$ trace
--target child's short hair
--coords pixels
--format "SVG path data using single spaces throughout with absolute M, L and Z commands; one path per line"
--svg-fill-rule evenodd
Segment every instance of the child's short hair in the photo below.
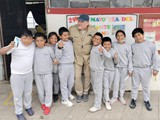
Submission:
M 134 35 L 137 33 L 145 34 L 144 33 L 144 32 L 142 28 L 135 28 L 132 32 L 132 36 L 134 39 Z
M 126 35 L 124 31 L 122 30 L 118 30 L 115 35 L 116 38 L 118 36 L 116 35 L 120 32 L 123 33 L 123 34 L 126 38 Z
M 46 40 L 46 37 L 47 39 L 46 35 L 40 32 L 36 32 L 38 33 L 35 33 L 34 38 L 35 39 L 38 37 L 44 37 L 42 38 Z
M 53 35 L 55 35 L 56 36 L 58 41 L 59 41 L 59 37 L 57 33 L 55 32 L 50 32 L 48 35 L 48 39 Z
M 67 28 L 63 27 L 62 26 L 59 30 L 59 35 L 61 36 L 64 32 L 68 32 L 69 34 L 69 30 Z
M 24 30 L 21 34 L 21 38 L 23 36 L 29 37 L 33 37 L 33 35 L 31 31 L 32 30 L 26 29 L 28 30 Z
M 95 36 L 96 35 L 100 37 L 102 41 L 103 38 L 103 35 L 99 32 L 97 32 L 93 35 Z
M 103 46 L 104 42 L 110 42 L 112 45 L 112 41 L 110 37 L 104 37 L 102 40 L 102 44 Z

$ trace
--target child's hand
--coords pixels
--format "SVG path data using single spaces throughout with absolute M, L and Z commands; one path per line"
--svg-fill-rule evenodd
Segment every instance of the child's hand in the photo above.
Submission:
M 114 59 L 118 59 L 118 54 L 116 52 L 114 55 Z
M 132 72 L 128 72 L 129 77 L 132 76 L 133 73 Z
M 101 54 L 103 52 L 103 48 L 101 47 L 98 49 Z
M 58 65 L 59 63 L 60 62 L 56 59 L 54 59 L 53 64 Z
M 153 70 L 153 76 L 155 76 L 159 73 L 158 72 L 157 70 Z
M 62 48 L 64 45 L 64 44 L 61 40 L 58 44 L 58 47 Z
M 8 44 L 9 49 L 12 49 L 13 48 L 15 44 L 14 41 L 11 41 L 9 45 Z

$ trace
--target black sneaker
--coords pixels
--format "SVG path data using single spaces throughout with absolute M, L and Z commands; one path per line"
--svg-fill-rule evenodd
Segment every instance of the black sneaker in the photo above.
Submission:
M 88 94 L 83 94 L 82 100 L 84 101 L 82 102 L 87 102 L 88 100 Z
M 130 108 L 134 109 L 136 106 L 136 100 L 132 99 L 130 103 Z
M 29 108 L 27 109 L 26 110 L 26 111 L 30 117 L 31 116 L 35 114 L 34 113 L 32 109 L 33 108 Z
M 57 102 L 58 98 L 58 94 L 54 94 L 53 97 L 53 101 L 56 102 Z
M 18 120 L 26 120 L 26 118 L 22 115 L 24 114 L 18 114 L 20 115 L 16 115 Z
M 77 103 L 80 103 L 82 100 L 82 96 L 77 95 L 76 100 Z
M 152 108 L 149 101 L 144 101 L 146 109 L 149 111 L 152 111 Z

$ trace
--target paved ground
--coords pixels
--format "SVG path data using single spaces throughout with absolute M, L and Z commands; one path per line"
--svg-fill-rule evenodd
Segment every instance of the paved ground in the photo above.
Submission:
M 104 104 L 102 105 L 102 109 L 96 113 L 92 113 L 88 112 L 88 109 L 93 105 L 94 95 L 90 95 L 89 97 L 89 101 L 87 102 L 83 102 L 78 104 L 74 101 L 73 100 L 74 106 L 69 108 L 65 106 L 60 103 L 60 99 L 57 103 L 53 103 L 52 110 L 51 108 L 51 113 L 47 116 L 44 115 L 42 110 L 41 110 L 39 101 L 36 88 L 34 85 L 33 95 L 33 99 L 32 104 L 33 102 L 33 110 L 35 111 L 35 115 L 31 117 L 30 117 L 24 112 L 25 117 L 26 115 L 27 120 L 160 120 L 160 91 L 151 91 L 151 101 L 153 109 L 150 113 L 145 108 L 144 104 L 143 103 L 143 99 L 142 92 L 139 92 L 139 95 L 136 109 L 133 110 L 129 108 L 130 96 L 130 92 L 125 92 L 125 97 L 127 101 L 127 105 L 123 106 L 120 102 L 116 102 L 113 106 L 112 104 L 112 110 L 108 112 L 105 108 Z M 10 85 L 8 82 L 0 82 L 0 120 L 17 120 L 14 113 L 13 100 Z

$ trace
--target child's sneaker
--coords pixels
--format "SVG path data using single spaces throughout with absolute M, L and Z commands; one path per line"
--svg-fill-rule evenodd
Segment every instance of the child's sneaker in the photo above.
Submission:
M 111 106 L 109 102 L 107 102 L 105 103 L 106 107 L 107 110 L 111 110 Z
M 111 105 L 117 101 L 119 99 L 116 98 L 112 98 L 110 101 L 110 103 Z
M 126 101 L 123 97 L 119 97 L 119 101 L 124 105 L 126 105 Z
M 44 114 L 47 115 L 50 113 L 50 107 L 45 107 Z
M 93 106 L 93 108 L 92 106 L 89 110 L 89 112 L 95 112 L 101 109 L 101 107 L 99 108 L 97 108 Z
M 135 109 L 136 105 L 136 100 L 132 99 L 130 103 L 130 108 Z
M 42 110 L 45 110 L 46 107 L 45 104 L 42 104 L 41 107 Z
M 65 101 L 60 102 L 68 107 L 74 106 L 73 105 L 73 103 L 68 100 L 66 101 Z
M 75 98 L 71 93 L 69 97 L 71 99 L 69 100 L 74 100 Z

